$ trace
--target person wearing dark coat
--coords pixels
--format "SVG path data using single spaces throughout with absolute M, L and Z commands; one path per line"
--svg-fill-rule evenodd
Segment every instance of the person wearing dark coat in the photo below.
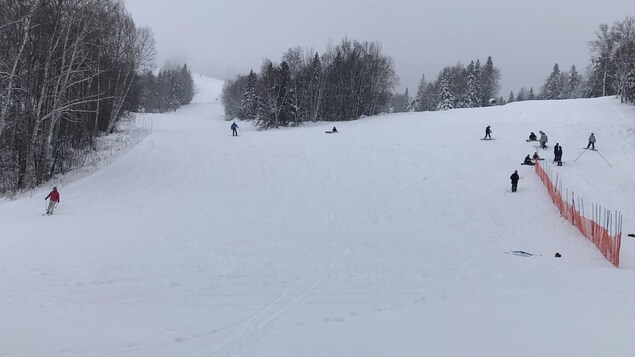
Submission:
M 535 165 L 530 156 L 531 155 L 527 155 L 525 158 L 523 163 L 522 164 L 522 165 L 526 165 L 533 166 Z
M 557 160 L 559 149 L 559 143 L 556 143 L 555 147 L 554 145 L 554 160 L 552 161 L 556 162 Z
M 536 160 L 545 160 L 541 158 L 540 158 L 537 152 L 535 152 L 533 156 L 533 159 Z
M 487 126 L 485 130 L 485 135 L 484 139 L 491 139 L 491 131 L 492 133 L 490 126 Z
M 516 192 L 517 190 L 517 185 L 519 180 L 519 176 L 517 172 L 517 170 L 515 170 L 513 174 L 510 176 L 512 187 L 512 192 Z
M 562 166 L 562 157 L 563 153 L 562 146 L 558 146 L 558 152 L 557 150 L 556 156 L 557 166 Z
M 537 137 L 535 133 L 531 132 L 529 136 L 529 141 L 537 141 Z
M 337 133 L 338 132 L 335 126 L 334 126 L 332 130 L 332 133 Z
M 232 134 L 232 136 L 238 136 L 237 132 L 238 126 L 234 121 L 231 126 Z

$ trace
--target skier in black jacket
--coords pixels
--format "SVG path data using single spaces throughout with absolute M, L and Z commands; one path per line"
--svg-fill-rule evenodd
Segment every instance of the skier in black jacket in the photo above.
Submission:
M 519 176 L 517 172 L 517 170 L 515 170 L 513 174 L 510 176 L 512 187 L 512 192 L 516 192 L 517 190 L 517 185 L 519 180 Z

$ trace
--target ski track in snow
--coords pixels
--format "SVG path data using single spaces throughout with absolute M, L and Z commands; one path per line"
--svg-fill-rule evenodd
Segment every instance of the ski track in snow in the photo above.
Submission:
M 405 113 L 338 123 L 309 123 L 301 127 L 259 131 L 246 122 L 239 122 L 239 137 L 233 139 L 218 100 L 223 82 L 197 76 L 197 94 L 192 104 L 173 113 L 138 115 L 130 139 L 120 135 L 103 141 L 124 143 L 123 149 L 110 148 L 110 158 L 55 181 L 61 191 L 61 203 L 52 217 L 40 217 L 48 187 L 0 203 L 0 356 L 382 356 L 509 356 L 565 355 L 588 356 L 632 356 L 635 303 L 633 240 L 626 236 L 634 227 L 635 109 L 612 98 L 514 103 L 499 107 L 429 113 Z M 535 149 L 550 162 L 556 141 L 563 145 L 565 166 L 555 168 L 568 188 L 583 196 L 589 211 L 591 201 L 625 213 L 621 269 L 614 269 L 570 223 L 562 220 L 532 168 L 518 164 Z M 530 131 L 548 133 L 550 148 L 542 150 L 525 141 Z M 612 167 L 595 152 L 586 152 L 574 163 L 592 130 L 597 135 L 597 147 Z M 511 194 L 509 176 L 517 169 L 521 177 L 518 193 Z M 492 125 L 494 141 L 479 141 L 486 125 Z M 535 256 L 515 256 L 511 251 L 525 251 Z M 339 134 L 324 135 L 335 124 Z

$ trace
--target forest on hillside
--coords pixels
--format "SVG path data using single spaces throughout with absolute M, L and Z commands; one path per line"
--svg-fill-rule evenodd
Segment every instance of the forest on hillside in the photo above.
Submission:
M 467 66 L 459 63 L 444 68 L 430 81 L 423 74 L 413 96 L 407 88 L 404 93 L 393 93 L 394 87 L 399 83 L 391 56 L 383 53 L 379 43 L 344 39 L 337 45 L 330 47 L 322 54 L 297 47 L 288 50 L 278 63 L 265 58 L 259 72 L 254 71 L 227 81 L 222 93 L 222 101 L 228 119 L 254 120 L 260 128 L 297 125 L 307 121 L 333 121 L 350 120 L 382 113 L 446 110 L 458 108 L 472 108 L 528 100 L 550 100 L 617 95 L 624 102 L 635 102 L 635 17 L 628 17 L 610 26 L 601 24 L 595 38 L 589 42 L 591 62 L 582 74 L 574 65 L 563 71 L 556 62 L 541 88 L 522 87 L 505 98 L 499 93 L 501 74 L 490 55 L 483 64 L 480 59 L 471 60 Z
M 137 111 L 157 112 L 171 110 L 190 102 L 194 93 L 193 81 L 187 66 L 165 69 L 157 75 L 153 73 L 155 58 L 155 45 L 152 32 L 149 28 L 137 27 L 121 1 L 113 0 L 66 0 L 60 1 L 16 0 L 0 0 L 0 193 L 36 186 L 56 175 L 78 166 L 93 147 L 95 137 L 114 132 L 118 122 L 130 112 Z

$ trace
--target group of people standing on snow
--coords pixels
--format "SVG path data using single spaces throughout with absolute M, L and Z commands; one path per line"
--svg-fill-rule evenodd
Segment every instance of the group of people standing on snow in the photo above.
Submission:
M 534 132 L 531 132 L 527 141 L 528 142 L 539 141 L 541 148 L 546 149 L 547 147 L 548 137 L 543 131 L 539 131 L 540 135 L 539 140 Z M 562 147 L 558 142 L 554 147 L 554 158 L 553 162 L 557 162 L 557 166 L 562 166 L 562 161 L 563 151 Z M 542 157 L 541 159 L 536 151 L 532 157 L 528 154 L 521 165 L 534 166 L 538 160 L 543 160 Z M 519 179 L 519 175 L 516 169 L 510 177 L 512 185 L 512 192 L 517 192 L 517 186 Z M 596 138 L 592 132 L 588 140 L 588 144 L 586 149 L 592 148 L 590 149 L 595 150 L 595 146 Z M 490 127 L 488 126 L 486 132 Z

